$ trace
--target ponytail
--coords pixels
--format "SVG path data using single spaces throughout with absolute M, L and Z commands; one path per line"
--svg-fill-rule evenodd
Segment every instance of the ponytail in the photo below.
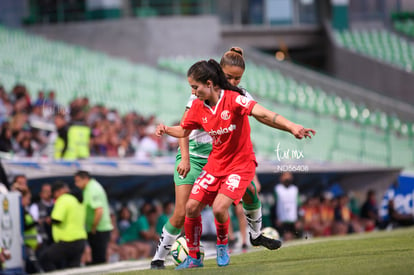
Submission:
M 203 83 L 207 83 L 208 80 L 212 80 L 213 84 L 218 86 L 223 89 L 227 90 L 231 90 L 237 92 L 242 95 L 244 95 L 243 90 L 237 87 L 230 84 L 225 76 L 219 63 L 217 63 L 213 58 L 207 61 L 203 60 L 196 63 L 191 66 L 187 73 L 187 77 L 192 77 L 196 81 Z

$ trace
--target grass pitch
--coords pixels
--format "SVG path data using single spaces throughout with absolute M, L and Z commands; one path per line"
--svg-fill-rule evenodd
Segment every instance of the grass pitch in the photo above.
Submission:
M 276 252 L 263 249 L 254 250 L 250 253 L 231 256 L 231 262 L 229 266 L 219 268 L 216 264 L 215 259 L 205 260 L 203 268 L 175 271 L 173 266 L 169 266 L 164 270 L 147 270 L 119 273 L 123 275 L 142 274 L 258 274 L 333 274 L 337 275 L 348 274 L 376 275 L 381 274 L 414 274 L 414 228 L 412 228 L 383 232 L 378 232 L 363 234 L 307 240 L 296 242 L 288 243 Z

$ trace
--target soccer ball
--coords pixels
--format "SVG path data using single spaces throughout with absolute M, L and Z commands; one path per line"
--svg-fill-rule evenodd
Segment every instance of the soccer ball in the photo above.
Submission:
M 189 252 L 186 240 L 184 237 L 179 237 L 173 244 L 171 248 L 171 253 L 172 259 L 175 265 L 177 266 L 183 262 L 186 258 L 188 256 Z M 200 242 L 200 256 L 203 261 L 204 258 L 204 254 L 205 254 L 203 245 Z
M 278 231 L 272 227 L 266 227 L 261 231 L 264 236 L 269 238 L 272 239 L 279 239 L 280 237 Z

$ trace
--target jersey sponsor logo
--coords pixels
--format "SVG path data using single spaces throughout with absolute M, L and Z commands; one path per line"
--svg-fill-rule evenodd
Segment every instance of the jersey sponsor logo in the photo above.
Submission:
M 192 189 L 192 193 L 194 194 L 198 194 L 200 191 L 200 186 L 198 185 L 194 185 Z
M 242 106 L 245 107 L 247 107 L 249 104 L 251 100 L 248 98 L 244 96 L 240 95 L 238 95 L 236 99 L 236 103 L 237 103 Z
M 235 130 L 236 129 L 236 125 L 234 124 L 230 124 L 229 127 L 225 128 L 220 127 L 220 129 L 216 130 L 211 130 L 208 132 L 210 136 L 216 136 L 220 135 L 227 134 Z
M 239 185 L 241 178 L 239 175 L 235 174 L 231 174 L 227 179 L 226 183 L 227 185 L 227 189 L 232 192 L 234 192 L 235 189 L 239 187 Z
M 221 117 L 223 120 L 227 120 L 230 119 L 231 115 L 229 111 L 228 110 L 224 110 L 223 112 L 222 110 Z
M 208 123 L 207 117 L 203 117 L 202 119 L 203 123 Z

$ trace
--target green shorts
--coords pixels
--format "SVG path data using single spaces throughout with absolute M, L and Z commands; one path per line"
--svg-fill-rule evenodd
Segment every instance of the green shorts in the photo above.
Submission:
M 196 179 L 197 179 L 201 172 L 203 168 L 207 163 L 207 158 L 203 158 L 197 157 L 190 155 L 190 166 L 191 168 L 189 172 L 185 178 L 181 178 L 177 171 L 177 167 L 181 160 L 181 153 L 179 152 L 176 157 L 176 160 L 174 172 L 174 182 L 176 186 L 182 185 L 189 184 L 193 185 Z

